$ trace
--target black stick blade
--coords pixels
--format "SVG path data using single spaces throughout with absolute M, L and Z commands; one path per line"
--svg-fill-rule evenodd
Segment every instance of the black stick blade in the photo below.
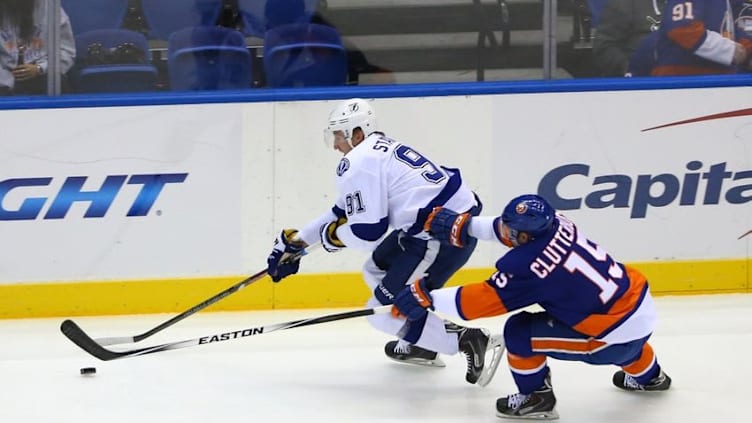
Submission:
M 61 323 L 60 330 L 66 337 L 79 347 L 91 355 L 103 361 L 107 361 L 119 358 L 120 354 L 106 349 L 104 348 L 95 341 L 79 327 L 76 323 L 69 319 L 66 319 Z

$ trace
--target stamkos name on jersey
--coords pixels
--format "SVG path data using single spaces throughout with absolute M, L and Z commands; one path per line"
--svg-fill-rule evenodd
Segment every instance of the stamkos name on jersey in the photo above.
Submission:
M 224 334 L 210 336 L 199 338 L 199 344 L 208 344 L 208 343 L 224 341 L 238 338 L 250 336 L 264 333 L 264 327 L 258 327 L 254 328 L 231 332 L 223 333 Z

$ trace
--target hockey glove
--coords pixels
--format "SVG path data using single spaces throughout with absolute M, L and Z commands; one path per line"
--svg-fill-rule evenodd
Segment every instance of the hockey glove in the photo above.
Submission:
M 468 233 L 468 224 L 471 217 L 469 213 L 463 213 L 459 214 L 449 209 L 441 207 L 435 207 L 429 215 L 424 225 L 424 230 L 442 242 L 448 243 L 453 246 L 461 248 L 467 243 Z
M 336 252 L 346 247 L 344 243 L 337 237 L 336 230 L 347 222 L 347 217 L 340 217 L 335 221 L 324 224 L 320 229 L 321 244 L 327 252 Z
M 395 298 L 391 312 L 393 316 L 397 317 L 401 315 L 412 321 L 419 320 L 426 316 L 429 308 L 433 310 L 432 298 L 429 292 L 426 288 L 424 278 L 419 280 L 400 291 Z
M 268 268 L 267 272 L 274 282 L 278 282 L 288 276 L 298 272 L 300 264 L 300 259 L 304 253 L 305 243 L 295 238 L 299 232 L 295 229 L 284 229 L 275 240 L 273 248 L 267 259 Z

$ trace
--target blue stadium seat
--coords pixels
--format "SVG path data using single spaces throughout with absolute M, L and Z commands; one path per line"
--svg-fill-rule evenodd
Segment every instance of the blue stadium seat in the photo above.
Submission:
M 72 84 L 75 91 L 89 93 L 150 91 L 155 89 L 158 73 L 156 67 L 151 64 L 151 57 L 146 39 L 141 33 L 123 29 L 104 29 L 89 31 L 76 36 L 76 46 L 77 52 L 76 63 L 70 75 Z
M 180 30 L 173 33 L 168 40 L 168 71 L 171 90 L 213 90 L 250 88 L 252 79 L 251 56 L 246 44 L 243 34 L 238 31 L 222 27 L 197 26 Z
M 587 0 L 589 10 L 590 10 L 592 22 L 592 27 L 597 28 L 599 24 L 602 11 L 608 1 L 609 0 Z
M 150 31 L 150 37 L 167 41 L 172 33 L 187 27 L 202 26 L 211 26 L 215 25 L 223 9 L 223 0 L 141 0 L 143 14 Z
M 265 33 L 263 62 L 267 85 L 273 87 L 339 86 L 347 83 L 347 54 L 338 32 L 332 27 L 315 24 L 289 24 L 270 29 Z
M 62 0 L 61 3 L 63 9 L 70 19 L 74 36 L 85 32 L 100 29 L 116 29 L 121 27 L 128 8 L 128 0 Z
M 267 30 L 282 25 L 296 23 L 309 23 L 318 6 L 319 0 L 238 0 L 238 8 L 243 24 L 243 32 L 247 35 L 259 37 L 263 37 Z

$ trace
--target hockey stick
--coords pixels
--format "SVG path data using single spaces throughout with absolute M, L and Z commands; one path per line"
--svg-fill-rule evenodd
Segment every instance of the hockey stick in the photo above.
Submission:
M 100 338 L 93 340 L 100 345 L 110 345 L 139 342 L 177 323 L 182 320 L 238 291 L 259 280 L 267 275 L 268 269 L 265 269 L 231 286 L 223 291 L 200 303 L 147 331 L 137 335 L 121 337 L 110 337 Z M 288 261 L 294 259 L 298 259 L 321 244 L 316 244 L 301 252 L 286 258 L 283 256 L 283 261 Z
M 113 351 L 105 348 L 88 335 L 74 322 L 68 319 L 62 322 L 60 329 L 63 334 L 75 344 L 91 355 L 103 361 L 108 361 L 177 349 L 191 347 L 225 341 L 234 340 L 251 336 L 277 331 L 359 317 L 390 312 L 392 305 L 386 305 L 377 307 L 333 314 L 317 317 L 255 327 L 228 332 L 220 333 L 182 341 L 172 342 L 154 346 L 123 351 Z
M 259 280 L 266 276 L 268 268 L 257 273 L 235 284 L 223 291 L 204 301 L 177 315 L 155 327 L 143 333 L 134 336 L 98 338 L 94 341 L 101 345 L 109 345 L 139 342 L 167 328 L 226 297 Z

